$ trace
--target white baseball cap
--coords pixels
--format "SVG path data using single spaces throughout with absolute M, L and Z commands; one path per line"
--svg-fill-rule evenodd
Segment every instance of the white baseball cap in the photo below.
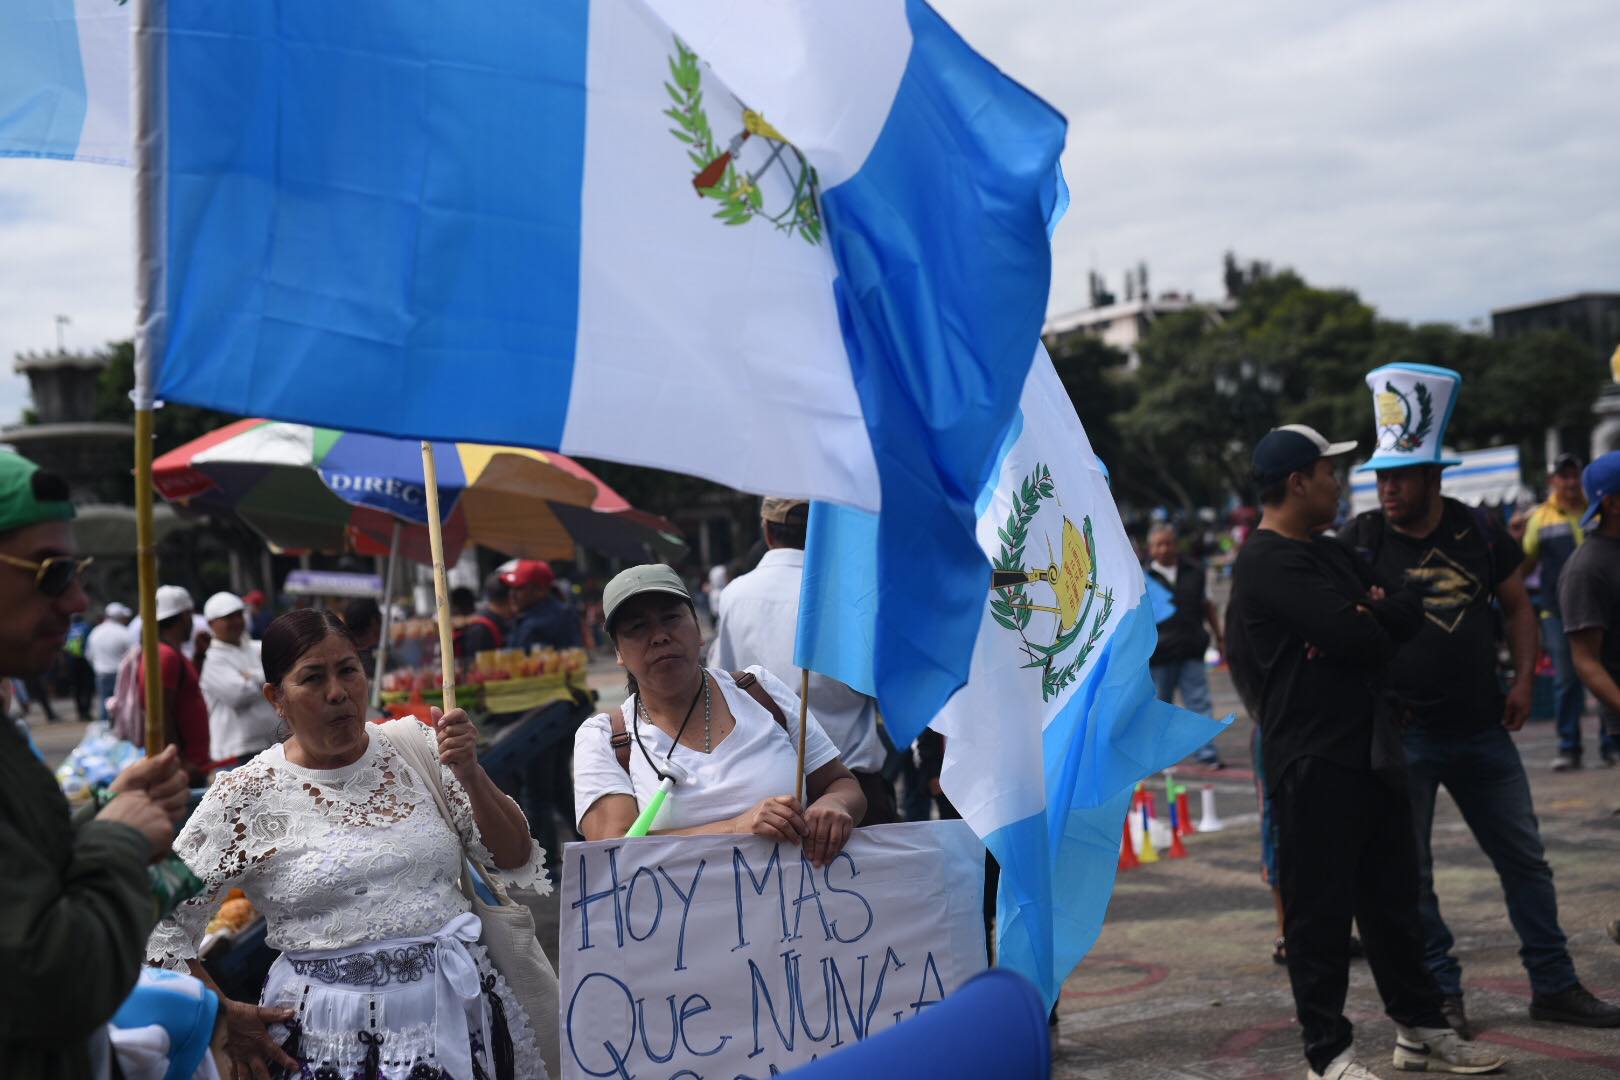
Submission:
M 132 617 L 133 613 L 130 608 L 120 602 L 114 601 L 106 605 L 104 611 L 104 615 L 109 618 L 118 619 L 128 619 Z
M 155 597 L 156 619 L 160 622 L 181 613 L 195 610 L 195 606 L 188 591 L 182 587 L 170 585 L 158 586 Z
M 234 594 L 226 591 L 214 593 L 205 603 L 203 613 L 205 619 L 210 622 L 244 611 L 245 605 L 241 598 Z

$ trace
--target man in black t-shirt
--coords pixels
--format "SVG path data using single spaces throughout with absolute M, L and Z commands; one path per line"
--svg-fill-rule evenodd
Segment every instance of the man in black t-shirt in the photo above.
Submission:
M 1597 1027 L 1620 1026 L 1620 1009 L 1596 999 L 1577 978 L 1557 916 L 1556 893 L 1539 834 L 1528 781 L 1512 735 L 1528 718 L 1539 639 L 1537 616 L 1522 579 L 1523 553 L 1516 542 L 1482 515 L 1441 494 L 1441 463 L 1416 463 L 1376 470 L 1381 509 L 1359 515 L 1339 537 L 1384 580 L 1401 581 L 1423 596 L 1424 618 L 1419 632 L 1397 652 L 1388 669 L 1388 690 L 1402 724 L 1422 881 L 1421 911 L 1426 963 L 1445 998 L 1446 1019 L 1462 1037 L 1472 1038 L 1463 1002 L 1460 965 L 1451 953 L 1455 940 L 1443 920 L 1434 888 L 1430 841 L 1437 790 L 1444 784 L 1499 876 L 1532 989 L 1530 1013 L 1534 1019 Z M 1501 608 L 1516 676 L 1510 690 L 1503 693 L 1497 670 L 1495 601 Z
M 1284 908 L 1287 966 L 1312 1079 L 1343 1080 L 1373 1076 L 1354 1060 L 1352 1026 L 1344 1015 L 1352 918 L 1357 925 L 1386 1010 L 1397 1026 L 1395 1064 L 1402 1069 L 1479 1073 L 1501 1065 L 1501 1056 L 1463 1042 L 1446 1025 L 1438 990 L 1423 963 L 1423 943 L 1418 928 L 1418 860 L 1400 753 L 1380 715 L 1380 674 L 1401 641 L 1416 633 L 1422 618 L 1421 599 L 1407 588 L 1386 589 L 1368 566 L 1336 542 L 1317 535 L 1334 521 L 1342 488 L 1333 460 L 1355 449 L 1355 443 L 1331 444 L 1311 428 L 1294 424 L 1271 432 L 1256 445 L 1253 461 L 1263 518 L 1236 561 L 1226 629 L 1234 680 L 1259 712 L 1267 789 L 1277 821 L 1278 875 Z
M 1613 451 L 1597 459 L 1585 470 L 1584 485 L 1590 503 L 1581 522 L 1589 538 L 1567 563 L 1559 587 L 1565 627 L 1579 678 L 1597 700 L 1606 732 L 1620 739 L 1620 451 Z
M 1148 560 L 1143 569 L 1170 593 L 1175 611 L 1157 625 L 1158 642 L 1148 664 L 1158 698 L 1171 703 L 1179 690 L 1184 709 L 1203 715 L 1211 715 L 1211 698 L 1204 656 L 1214 633 L 1218 650 L 1224 653 L 1219 617 L 1214 605 L 1206 596 L 1204 564 L 1178 554 L 1176 529 L 1165 523 L 1148 531 Z M 1213 740 L 1195 753 L 1195 760 L 1214 769 L 1223 767 Z

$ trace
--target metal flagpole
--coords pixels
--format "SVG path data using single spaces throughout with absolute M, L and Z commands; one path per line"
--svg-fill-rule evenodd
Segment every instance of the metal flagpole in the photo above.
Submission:
M 152 473 L 155 405 L 154 362 L 163 349 L 165 307 L 163 265 L 160 255 L 164 239 L 166 139 L 166 49 L 163 34 L 167 0 L 133 0 L 132 107 L 135 157 L 136 269 L 137 319 L 134 370 L 135 467 L 138 583 L 146 717 L 145 746 L 148 756 L 160 753 L 166 740 L 159 661 L 155 596 L 157 580 Z
M 375 658 L 375 669 L 371 693 L 371 705 L 373 709 L 380 709 L 381 689 L 390 647 L 392 604 L 394 593 L 396 569 L 399 554 L 401 523 L 394 521 L 387 564 L 384 579 L 384 594 L 381 615 L 381 633 Z
M 455 672 L 451 620 L 435 459 L 431 441 L 421 442 L 429 531 L 441 656 L 441 669 L 445 712 L 456 708 L 455 693 Z

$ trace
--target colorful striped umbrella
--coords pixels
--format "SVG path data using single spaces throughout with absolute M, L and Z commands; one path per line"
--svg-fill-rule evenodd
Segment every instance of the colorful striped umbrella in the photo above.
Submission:
M 419 442 L 259 419 L 235 422 L 165 454 L 154 463 L 154 484 L 165 500 L 197 511 L 232 512 L 280 549 L 387 553 L 396 524 L 400 525 L 400 554 L 422 563 L 430 562 Z M 467 443 L 435 443 L 447 559 L 453 560 L 468 541 L 523 558 L 573 558 L 577 545 L 620 559 L 641 560 L 653 553 L 672 555 L 685 550 L 677 529 L 667 520 L 635 509 L 586 468 L 564 455 L 527 449 Z

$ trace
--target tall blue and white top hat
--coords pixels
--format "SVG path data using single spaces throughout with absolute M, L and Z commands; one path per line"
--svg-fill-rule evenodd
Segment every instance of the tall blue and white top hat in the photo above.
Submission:
M 1376 450 L 1374 457 L 1356 470 L 1364 472 L 1428 465 L 1449 466 L 1459 464 L 1460 459 L 1445 456 L 1442 444 L 1456 401 L 1462 380 L 1459 372 L 1435 366 L 1409 363 L 1396 363 L 1383 366 L 1369 373 L 1365 378 L 1374 395 Z

